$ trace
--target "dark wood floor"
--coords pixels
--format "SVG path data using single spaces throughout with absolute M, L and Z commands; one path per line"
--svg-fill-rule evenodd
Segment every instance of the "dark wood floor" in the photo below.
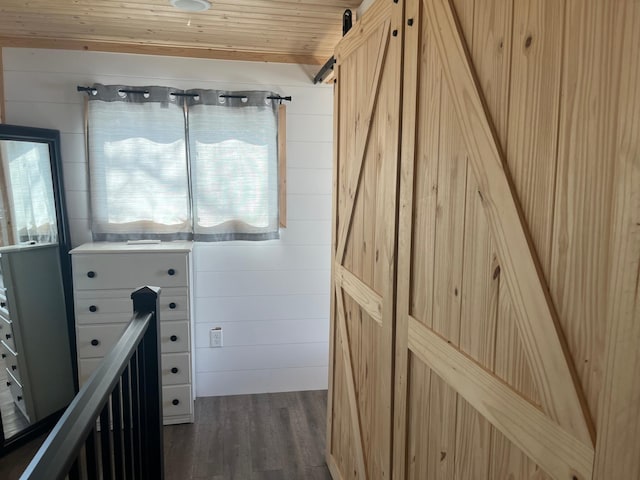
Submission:
M 25 469 L 46 438 L 46 434 L 15 450 L 5 456 L 0 458 L 0 479 L 5 480 L 17 480 Z
M 324 463 L 325 435 L 326 391 L 312 391 L 236 396 L 198 398 L 195 403 L 195 424 L 164 426 L 165 462 L 165 480 L 299 480 L 309 480 L 332 479 Z M 42 437 L 0 459 L 0 480 L 16 480 L 44 440 Z
M 199 398 L 196 402 L 196 422 L 191 425 L 166 426 L 164 430 L 165 452 L 165 475 L 167 480 L 198 480 L 202 479 L 225 480 L 263 480 L 332 479 L 324 462 L 325 435 L 326 391 L 313 391 L 236 396 Z

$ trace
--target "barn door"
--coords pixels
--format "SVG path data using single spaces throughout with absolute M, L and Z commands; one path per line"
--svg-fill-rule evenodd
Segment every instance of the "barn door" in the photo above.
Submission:
M 336 49 L 335 126 L 333 240 L 331 340 L 328 415 L 327 461 L 334 478 L 382 479 L 390 478 L 392 417 L 395 249 L 397 180 L 399 159 L 400 79 L 402 30 L 402 2 L 377 1 L 364 20 L 356 24 Z
M 554 134 L 540 118 L 557 115 L 557 105 L 542 105 L 556 90 L 560 71 L 554 61 L 562 38 L 561 17 L 551 1 L 458 0 L 407 0 L 398 262 L 394 445 L 394 479 L 426 479 L 453 478 L 468 479 L 529 478 L 590 479 L 593 461 L 593 427 L 548 289 L 539 255 L 546 253 L 544 244 L 535 245 L 508 166 L 518 164 L 533 183 L 534 175 L 546 171 L 545 160 L 555 158 Z M 541 57 L 547 64 L 540 66 L 529 47 L 540 38 L 525 37 L 512 47 L 510 41 L 533 16 L 559 42 Z M 543 202 L 554 183 L 537 185 L 532 208 L 541 224 L 546 220 Z M 503 154 L 509 122 L 509 151 L 526 159 L 520 164 Z M 516 83 L 531 78 L 526 90 Z M 539 102 L 527 110 L 527 102 Z M 537 77 L 524 69 L 535 69 Z M 541 116 L 534 123 L 532 113 Z

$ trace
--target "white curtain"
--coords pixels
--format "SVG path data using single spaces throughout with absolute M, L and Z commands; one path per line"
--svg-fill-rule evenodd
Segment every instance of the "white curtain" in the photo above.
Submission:
M 18 242 L 36 241 L 40 243 L 57 242 L 57 226 L 49 151 L 48 144 L 33 142 L 7 140 L 1 142 L 2 152 L 1 156 L 5 162 L 5 172 L 9 175 L 8 196 L 12 214 L 14 238 Z
M 194 220 L 194 239 L 207 241 L 230 240 L 264 240 L 278 238 L 279 231 L 278 212 L 277 111 L 275 102 L 267 98 L 271 92 L 237 92 L 192 90 L 187 93 L 198 93 L 197 97 L 188 97 L 188 134 L 193 196 Z
M 131 93 L 132 87 L 95 85 L 98 94 L 89 96 L 88 115 L 89 122 L 88 133 L 92 226 L 93 240 L 115 240 L 153 238 L 167 240 L 191 238 L 191 222 L 186 153 L 183 103 L 182 98 L 171 95 L 172 89 L 161 87 L 136 87 L 135 90 L 147 93 Z

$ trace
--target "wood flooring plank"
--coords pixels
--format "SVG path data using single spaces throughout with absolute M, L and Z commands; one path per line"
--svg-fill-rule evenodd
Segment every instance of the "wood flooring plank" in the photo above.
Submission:
M 294 424 L 295 428 L 295 435 L 301 447 L 301 455 L 303 462 L 306 467 L 315 467 L 324 466 L 324 436 L 321 432 L 322 426 L 322 422 L 317 421 L 323 418 L 318 408 L 317 401 L 312 394 L 305 392 L 297 392 L 296 399 L 298 408 L 295 412 L 296 416 Z
M 250 417 L 250 439 L 251 463 L 253 471 L 266 471 L 283 469 L 282 458 L 283 454 L 282 449 L 282 444 L 276 435 L 277 431 L 274 422 L 274 417 L 270 397 L 269 395 L 250 395 L 251 404 Z
M 224 477 L 233 480 L 239 480 L 249 478 L 251 466 L 249 420 L 247 413 L 236 410 L 232 410 L 225 414 L 223 429 L 225 441 L 223 451 L 223 459 Z
M 195 451 L 196 429 L 193 424 L 174 425 L 169 429 L 164 429 L 164 453 L 165 479 L 191 479 L 195 457 Z

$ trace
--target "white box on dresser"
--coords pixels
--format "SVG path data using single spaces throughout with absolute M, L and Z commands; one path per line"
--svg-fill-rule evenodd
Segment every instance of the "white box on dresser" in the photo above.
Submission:
M 97 242 L 84 244 L 72 250 L 72 260 L 79 376 L 81 385 L 86 381 L 104 355 L 111 349 L 124 330 L 132 315 L 132 302 L 130 296 L 133 290 L 144 285 L 161 287 L 160 302 L 160 324 L 162 371 L 163 413 L 165 425 L 193 422 L 195 397 L 192 310 L 192 242 L 177 241 L 152 244 L 131 244 L 115 242 Z

